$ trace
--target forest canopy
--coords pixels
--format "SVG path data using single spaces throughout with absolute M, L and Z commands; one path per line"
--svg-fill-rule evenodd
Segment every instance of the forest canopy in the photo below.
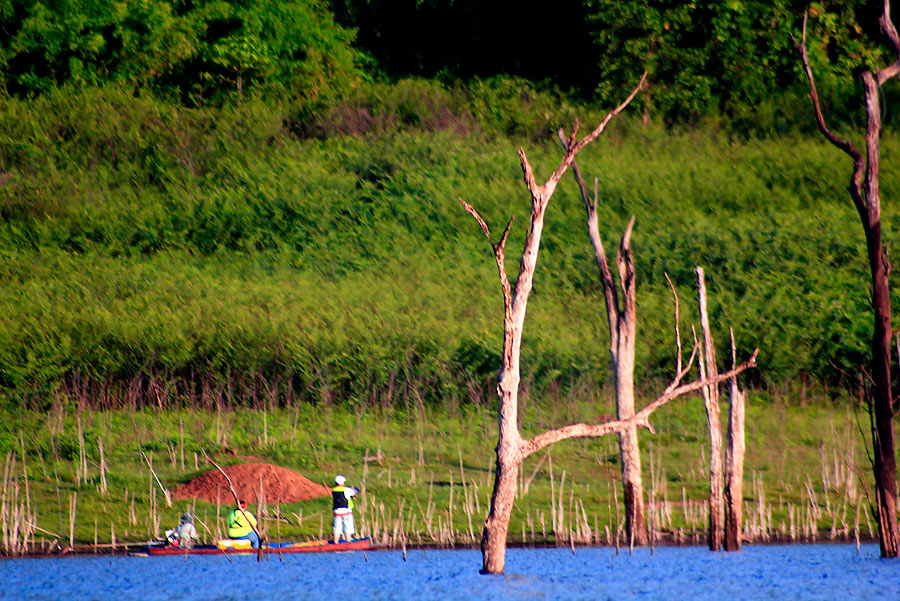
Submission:
M 693 123 L 707 118 L 740 130 L 769 133 L 795 127 L 798 116 L 805 112 L 807 92 L 792 39 L 802 12 L 810 10 L 810 54 L 820 90 L 843 119 L 857 114 L 858 90 L 847 84 L 847 77 L 877 59 L 877 6 L 858 0 L 807 3 L 796 0 L 729 0 L 725 2 L 584 0 L 539 0 L 483 2 L 472 0 L 424 0 L 404 2 L 373 0 L 226 1 L 222 0 L 56 1 L 1 0 L 0 13 L 0 75 L 5 93 L 23 97 L 46 93 L 55 86 L 80 87 L 118 83 L 140 92 L 149 91 L 190 106 L 238 102 L 247 93 L 309 100 L 354 89 L 363 79 L 421 77 L 450 82 L 506 76 L 524 79 L 584 101 L 611 102 L 633 86 L 645 68 L 649 73 L 648 85 L 637 101 L 645 115 L 672 123 Z

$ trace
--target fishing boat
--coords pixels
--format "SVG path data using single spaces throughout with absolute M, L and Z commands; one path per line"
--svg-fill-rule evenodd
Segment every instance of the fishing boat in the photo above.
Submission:
M 312 553 L 362 551 L 373 550 L 379 548 L 371 543 L 369 537 L 336 543 L 326 540 L 317 540 L 302 542 L 291 542 L 267 544 L 262 546 L 262 552 L 275 554 Z M 169 545 L 148 545 L 147 554 L 155 556 L 160 555 L 188 555 L 257 554 L 260 550 L 251 548 L 248 541 L 221 540 L 217 545 L 205 545 L 188 548 Z

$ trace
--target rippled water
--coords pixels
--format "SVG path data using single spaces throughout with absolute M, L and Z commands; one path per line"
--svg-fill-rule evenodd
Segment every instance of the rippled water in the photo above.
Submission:
M 509 549 L 505 576 L 479 576 L 481 557 L 479 551 L 409 551 L 405 562 L 400 552 L 284 555 L 258 563 L 255 556 L 125 557 L 83 557 L 11 560 L 2 563 L 5 578 L 0 588 L 0 599 L 31 600 L 236 600 L 309 600 L 370 601 L 386 599 L 420 600 L 537 599 L 570 600 L 694 599 L 731 601 L 768 599 L 787 600 L 827 600 L 900 599 L 900 561 L 879 559 L 877 545 L 863 545 L 858 556 L 855 545 L 794 545 L 786 546 L 749 546 L 737 554 L 713 553 L 698 547 L 657 548 L 652 556 L 649 549 L 636 549 L 631 556 L 608 548 L 570 549 Z

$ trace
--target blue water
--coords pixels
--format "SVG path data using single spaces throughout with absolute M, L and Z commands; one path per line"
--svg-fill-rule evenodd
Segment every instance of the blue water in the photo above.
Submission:
M 752 600 L 900 600 L 900 560 L 880 560 L 876 545 L 863 545 L 858 556 L 855 545 L 792 545 L 788 546 L 748 546 L 738 554 L 714 553 L 699 547 L 657 548 L 652 556 L 649 549 L 636 549 L 631 556 L 608 548 L 570 549 L 508 549 L 505 576 L 479 576 L 481 557 L 479 551 L 409 551 L 405 562 L 400 552 L 284 555 L 258 563 L 255 556 L 125 557 L 83 557 L 9 560 L 1 563 L 5 575 L 0 590 L 0 600 L 40 600 L 95 601 L 116 600 L 253 601 L 326 600 L 332 601 L 421 600 L 539 599 L 568 600 L 696 599 L 729 601 Z

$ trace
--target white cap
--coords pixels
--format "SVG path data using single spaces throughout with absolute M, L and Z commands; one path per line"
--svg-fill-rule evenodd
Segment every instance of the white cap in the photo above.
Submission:
M 343 475 L 337 475 L 335 478 L 335 483 L 339 485 L 343 485 L 345 483 L 346 479 Z

